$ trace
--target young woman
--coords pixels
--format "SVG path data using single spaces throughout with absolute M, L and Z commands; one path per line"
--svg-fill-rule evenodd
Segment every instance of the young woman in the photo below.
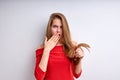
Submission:
M 46 33 L 46 37 L 44 42 L 43 45 L 39 46 L 36 50 L 36 60 L 35 73 L 36 80 L 74 80 L 74 77 L 78 78 L 81 74 L 82 71 L 82 67 L 81 62 L 84 55 L 83 51 L 81 47 L 89 48 L 89 45 L 88 45 L 84 43 L 80 44 L 76 44 L 78 43 L 72 41 L 70 34 L 70 32 L 68 24 L 66 19 L 64 15 L 60 13 L 55 13 L 51 14 L 47 27 Z

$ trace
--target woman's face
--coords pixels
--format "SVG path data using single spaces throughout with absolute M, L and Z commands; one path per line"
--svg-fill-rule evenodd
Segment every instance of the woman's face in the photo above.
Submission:
M 55 19 L 54 18 L 51 26 L 51 30 L 52 34 L 53 35 L 58 33 L 61 38 L 62 34 L 62 23 L 60 19 L 56 18 Z

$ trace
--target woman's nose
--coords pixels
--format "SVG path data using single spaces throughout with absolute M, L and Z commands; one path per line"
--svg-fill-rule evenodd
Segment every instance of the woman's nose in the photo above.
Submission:
M 57 31 L 60 32 L 60 28 L 58 28 Z

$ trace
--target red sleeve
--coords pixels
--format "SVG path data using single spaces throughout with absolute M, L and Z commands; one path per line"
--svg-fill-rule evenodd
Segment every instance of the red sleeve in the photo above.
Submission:
M 82 70 L 80 73 L 76 74 L 75 71 L 75 66 L 76 66 L 73 62 L 71 63 L 72 67 L 72 71 L 75 78 L 81 77 L 80 76 L 82 72 Z
M 39 63 L 41 59 L 42 55 L 43 49 L 39 49 L 37 50 L 36 51 L 36 64 L 34 73 L 36 80 L 44 80 L 45 74 L 44 70 L 43 72 L 42 70 L 39 66 Z

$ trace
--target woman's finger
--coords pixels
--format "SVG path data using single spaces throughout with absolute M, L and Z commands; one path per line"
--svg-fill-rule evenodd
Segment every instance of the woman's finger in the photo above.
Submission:
M 58 34 L 54 34 L 56 35 L 53 35 L 52 39 L 55 43 L 58 42 L 58 41 L 60 38 Z
M 73 56 L 81 58 L 85 56 L 84 55 L 83 52 L 77 50 L 76 52 L 75 50 L 75 55 Z

